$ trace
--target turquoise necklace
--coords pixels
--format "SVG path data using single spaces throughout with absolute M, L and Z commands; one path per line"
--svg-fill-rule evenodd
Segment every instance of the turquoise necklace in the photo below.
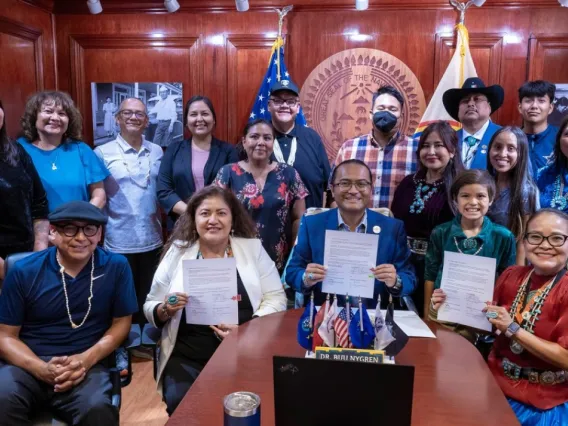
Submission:
M 416 187 L 413 203 L 410 206 L 410 214 L 420 214 L 424 209 L 426 202 L 438 191 L 438 187 L 443 183 L 443 180 L 439 180 L 430 185 L 424 179 L 416 180 L 416 173 L 413 178 L 413 181 Z
M 564 184 L 563 180 L 559 174 L 555 179 L 553 197 L 551 201 L 551 207 L 560 210 L 565 210 L 568 205 L 568 201 L 565 195 L 563 195 Z

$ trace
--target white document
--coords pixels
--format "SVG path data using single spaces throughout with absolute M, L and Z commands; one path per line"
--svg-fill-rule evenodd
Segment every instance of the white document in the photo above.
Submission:
M 219 259 L 206 259 L 184 260 L 182 262 L 184 289 L 189 296 L 189 300 L 186 306 L 186 320 L 188 324 L 212 325 L 225 324 L 238 324 L 238 300 L 236 260 L 232 258 L 223 258 Z
M 361 233 L 326 230 L 324 253 L 324 266 L 327 266 L 326 277 L 323 282 L 322 291 L 326 293 L 345 295 L 356 297 L 373 298 L 375 278 L 369 268 L 375 268 L 378 249 L 379 236 L 375 234 L 365 234 Z
M 493 295 L 495 282 L 496 260 L 491 258 L 463 254 L 445 251 L 441 287 L 447 296 L 446 302 L 440 307 L 438 314 L 439 320 L 461 324 L 483 330 L 491 331 L 492 327 L 482 310 L 485 306 L 485 302 L 493 300 Z
M 394 312 L 394 319 L 396 323 L 407 336 L 412 337 L 437 338 L 434 334 L 422 319 L 417 314 L 412 311 L 396 310 Z M 368 312 L 372 323 L 374 324 L 375 313 L 373 309 L 373 312 Z M 386 315 L 386 310 L 381 310 L 384 319 Z

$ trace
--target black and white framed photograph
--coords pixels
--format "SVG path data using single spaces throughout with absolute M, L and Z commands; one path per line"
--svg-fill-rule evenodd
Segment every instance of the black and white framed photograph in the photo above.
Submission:
M 568 83 L 563 84 L 555 84 L 556 88 L 554 109 L 549 118 L 549 123 L 559 127 L 562 121 L 568 114 Z
M 147 108 L 149 119 L 148 127 L 145 134 L 145 139 L 166 148 L 173 142 L 183 139 L 183 83 L 171 82 L 95 83 L 91 83 L 94 145 L 98 146 L 115 139 L 120 131 L 115 119 L 115 115 L 123 100 L 132 97 L 141 99 L 145 104 Z

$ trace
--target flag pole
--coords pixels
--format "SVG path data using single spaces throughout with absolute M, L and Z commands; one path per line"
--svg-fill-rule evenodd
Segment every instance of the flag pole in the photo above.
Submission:
M 281 9 L 275 9 L 279 16 L 278 30 L 278 34 L 276 42 L 275 41 L 275 46 L 277 46 L 277 60 L 276 58 L 277 64 L 277 80 L 279 81 L 281 80 L 280 57 L 280 48 L 283 44 L 282 31 L 284 21 L 284 17 L 293 9 L 293 5 L 289 5 L 280 10 Z
M 335 326 L 334 324 L 333 341 L 333 346 L 334 348 L 337 347 L 336 337 L 336 333 Z M 332 303 L 336 303 L 335 302 L 337 299 L 337 295 L 334 293 L 333 297 L 334 299 Z
M 347 327 L 349 327 L 351 317 L 350 312 L 351 311 L 350 308 L 349 296 L 350 295 L 346 294 L 346 319 Z M 349 333 L 347 333 L 347 347 L 349 347 L 349 342 L 350 340 Z
M 360 331 L 360 339 L 362 343 L 363 341 L 363 334 L 364 329 L 363 324 L 362 303 L 362 300 L 360 296 L 359 295 L 358 301 L 359 309 L 359 313 Z

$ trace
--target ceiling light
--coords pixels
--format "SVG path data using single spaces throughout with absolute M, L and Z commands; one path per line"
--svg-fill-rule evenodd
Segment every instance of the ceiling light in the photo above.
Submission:
M 91 14 L 97 14 L 101 13 L 103 9 L 101 4 L 100 0 L 88 0 L 87 3 L 89 10 Z
M 564 7 L 568 7 L 568 0 L 559 0 L 560 5 Z
M 473 0 L 473 2 L 477 7 L 481 7 L 485 2 L 487 0 Z
M 171 13 L 176 12 L 180 7 L 180 6 L 177 0 L 165 0 L 164 3 L 164 5 L 168 12 Z
M 249 4 L 248 0 L 236 0 L 236 5 L 237 11 L 242 12 L 249 10 Z
M 369 1 L 367 0 L 356 0 L 356 9 L 359 10 L 364 10 L 368 9 L 369 3 Z

